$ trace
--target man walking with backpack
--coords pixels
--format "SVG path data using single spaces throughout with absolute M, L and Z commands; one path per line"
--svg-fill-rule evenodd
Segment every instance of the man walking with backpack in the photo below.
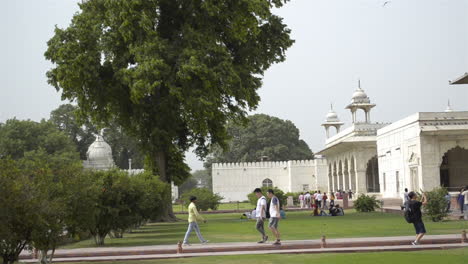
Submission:
M 254 192 L 258 199 L 257 202 L 256 210 L 255 211 L 255 215 L 257 220 L 256 225 L 256 229 L 260 232 L 262 236 L 262 240 L 258 241 L 258 243 L 264 243 L 268 240 L 268 236 L 265 234 L 264 227 L 264 222 L 266 218 L 266 212 L 267 202 L 265 196 L 264 197 L 260 188 L 255 188 Z
M 410 200 L 405 203 L 405 218 L 408 223 L 413 223 L 416 233 L 416 239 L 412 243 L 412 245 L 419 245 L 422 238 L 425 235 L 426 231 L 424 224 L 422 220 L 422 216 L 421 207 L 427 204 L 427 199 L 424 193 L 423 193 L 421 202 L 417 200 L 417 194 L 414 192 L 409 192 L 408 196 Z

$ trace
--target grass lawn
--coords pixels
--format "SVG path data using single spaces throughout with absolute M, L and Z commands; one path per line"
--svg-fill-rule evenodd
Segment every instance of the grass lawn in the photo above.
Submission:
M 250 211 L 254 209 L 255 207 L 255 205 L 251 205 L 250 203 L 246 202 L 241 202 L 237 203 L 223 203 L 219 205 L 218 210 L 243 210 Z M 177 213 L 178 212 L 184 211 L 185 213 L 187 210 L 187 208 L 179 204 L 174 204 L 173 207 L 173 211 Z
M 368 213 L 358 213 L 349 209 L 344 217 L 312 217 L 309 212 L 287 212 L 287 219 L 280 220 L 279 229 L 284 240 L 320 239 L 322 232 L 329 238 L 363 237 L 415 235 L 412 225 L 405 222 L 402 216 L 378 212 Z M 231 242 L 256 241 L 260 238 L 258 233 L 255 229 L 255 220 L 240 220 L 240 213 L 236 214 L 207 214 L 203 216 L 209 221 L 205 224 L 201 223 L 200 228 L 204 237 L 214 243 L 221 242 Z M 183 221 L 172 223 L 155 223 L 149 224 L 124 235 L 124 238 L 114 239 L 106 238 L 106 246 L 116 247 L 150 245 L 174 244 L 183 239 L 187 226 L 186 215 L 178 215 Z M 468 221 L 450 221 L 434 223 L 426 220 L 425 223 L 428 234 L 448 234 L 455 233 L 460 234 L 462 229 L 468 229 Z M 65 248 L 72 248 L 95 247 L 92 239 L 66 245 Z M 196 236 L 193 232 L 189 242 L 198 243 Z M 272 234 L 268 229 L 267 233 Z
M 177 259 L 139 261 L 125 261 L 126 264 L 193 264 L 201 263 L 208 264 L 216 264 L 221 263 L 225 264 L 244 263 L 269 264 L 296 263 L 326 263 L 333 264 L 337 263 L 354 264 L 396 264 L 415 264 L 419 263 L 428 264 L 458 264 L 467 263 L 468 255 L 468 247 L 462 249 L 442 250 L 407 252 L 385 252 L 369 253 L 317 254 L 276 254 L 254 255 L 226 256 L 201 257 Z M 121 264 L 125 262 L 99 262 L 103 264 Z M 86 264 L 86 262 L 79 262 L 82 264 Z

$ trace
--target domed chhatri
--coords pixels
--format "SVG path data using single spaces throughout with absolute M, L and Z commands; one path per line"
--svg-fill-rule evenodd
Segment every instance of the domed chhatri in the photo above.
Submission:
M 361 87 L 360 83 L 360 79 L 358 82 L 358 87 L 354 93 L 353 92 L 352 99 L 352 103 L 356 104 L 363 103 L 369 104 L 370 103 L 370 99 Z
M 110 145 L 103 139 L 102 135 L 97 135 L 95 140 L 89 147 L 87 153 L 87 159 L 84 163 L 84 167 L 99 170 L 107 170 L 113 168 L 115 165 L 112 156 L 112 151 Z
M 337 114 L 336 113 L 332 108 L 327 115 L 326 118 L 326 122 L 338 122 L 340 121 Z
M 342 125 L 344 124 L 339 119 L 337 113 L 333 110 L 333 106 L 332 104 L 329 112 L 326 116 L 326 118 L 325 122 L 321 125 L 325 127 L 326 131 L 327 138 L 331 137 L 330 136 L 330 133 L 329 128 L 331 127 L 335 127 L 336 131 L 336 133 L 339 133 Z
M 359 110 L 363 110 L 365 114 L 365 123 L 370 123 L 370 112 L 372 108 L 376 106 L 376 105 L 371 103 L 370 99 L 361 87 L 360 80 L 358 82 L 358 87 L 354 93 L 353 94 L 351 102 L 351 103 L 345 108 L 350 110 L 352 114 L 352 120 L 353 124 L 358 122 L 356 115 L 356 111 Z

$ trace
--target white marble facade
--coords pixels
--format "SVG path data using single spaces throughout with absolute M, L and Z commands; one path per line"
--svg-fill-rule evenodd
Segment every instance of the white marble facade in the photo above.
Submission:
M 378 131 L 377 140 L 377 145 L 379 161 L 379 171 L 382 189 L 381 191 L 384 197 L 400 197 L 406 188 L 417 191 L 428 190 L 441 185 L 448 187 L 450 191 L 455 191 L 468 184 L 468 112 L 445 111 L 447 112 L 426 112 L 416 113 L 404 119 L 398 121 Z
M 322 125 L 326 132 L 325 148 L 317 153 L 322 158 L 309 161 L 260 162 L 246 163 L 213 164 L 212 172 L 213 178 L 213 191 L 224 197 L 225 202 L 246 200 L 247 194 L 263 184 L 271 184 L 287 192 L 293 192 L 311 190 L 333 191 L 342 190 L 346 191 L 351 190 L 356 194 L 365 193 L 385 198 L 397 198 L 402 196 L 405 188 L 416 191 L 429 190 L 441 185 L 448 187 L 450 191 L 455 191 L 468 184 L 468 111 L 454 111 L 449 104 L 445 112 L 419 112 L 393 123 L 371 122 L 371 111 L 375 106 L 359 84 L 352 96 L 351 103 L 345 108 L 351 110 L 352 124 L 342 131 L 343 124 L 332 107 Z M 360 121 L 357 114 L 361 110 L 365 117 Z

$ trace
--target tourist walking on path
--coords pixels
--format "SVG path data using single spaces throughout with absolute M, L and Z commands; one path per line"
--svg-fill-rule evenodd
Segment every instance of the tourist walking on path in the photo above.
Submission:
M 457 203 L 460 209 L 462 215 L 464 212 L 464 197 L 463 193 L 465 190 L 465 188 L 462 188 L 460 191 L 460 192 L 457 199 Z
M 189 223 L 187 232 L 186 233 L 184 238 L 183 245 L 189 245 L 188 240 L 190 235 L 193 230 L 195 231 L 199 239 L 202 244 L 206 244 L 208 241 L 204 239 L 200 232 L 199 226 L 198 225 L 197 220 L 204 221 L 202 222 L 206 223 L 206 221 L 198 212 L 196 206 L 197 199 L 195 196 L 191 196 L 190 199 L 191 202 L 188 208 L 188 223 Z
M 268 197 L 271 199 L 270 203 L 269 212 L 270 214 L 269 227 L 275 236 L 277 240 L 272 244 L 275 245 L 281 245 L 280 238 L 280 234 L 278 228 L 279 221 L 280 217 L 280 202 L 278 198 L 274 195 L 274 191 L 270 188 L 267 193 Z
M 411 222 L 413 223 L 416 233 L 416 237 L 415 241 L 412 242 L 413 245 L 419 245 L 420 241 L 423 237 L 425 235 L 426 231 L 422 218 L 422 214 L 421 209 L 422 205 L 426 205 L 427 203 L 427 199 L 424 193 L 423 193 L 421 201 L 419 201 L 418 202 L 416 193 L 412 191 L 408 195 L 409 199 L 410 199 L 405 205 L 406 210 L 411 210 L 409 211 Z
M 256 228 L 260 234 L 262 235 L 262 239 L 257 243 L 264 243 L 268 240 L 268 236 L 266 236 L 264 229 L 264 222 L 266 218 L 266 213 L 267 201 L 260 188 L 255 188 L 254 192 L 258 199 L 255 213 L 257 220 L 256 224 Z
M 304 195 L 305 194 L 301 193 L 298 198 L 300 205 L 301 210 L 303 207 L 304 209 Z
M 467 220 L 468 220 L 468 186 L 465 186 L 464 192 L 462 194 L 464 197 L 464 219 Z

